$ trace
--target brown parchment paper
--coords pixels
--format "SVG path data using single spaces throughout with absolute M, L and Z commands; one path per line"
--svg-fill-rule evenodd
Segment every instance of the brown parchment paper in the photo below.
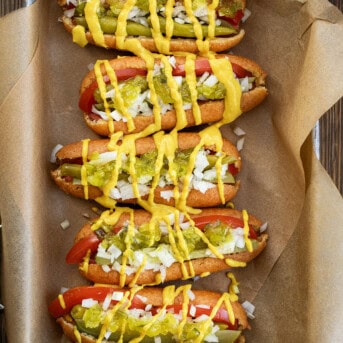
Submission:
M 234 271 L 240 283 L 241 299 L 253 301 L 256 306 L 256 319 L 251 321 L 252 331 L 245 334 L 249 342 L 339 342 L 343 340 L 343 317 L 341 313 L 343 298 L 340 289 L 343 284 L 342 265 L 343 259 L 341 234 L 343 223 L 343 204 L 341 196 L 313 154 L 310 133 L 319 117 L 343 95 L 343 17 L 339 10 L 324 0 L 256 0 L 247 2 L 252 15 L 245 24 L 246 36 L 243 41 L 233 52 L 255 59 L 268 73 L 269 96 L 262 106 L 243 115 L 233 124 L 222 128 L 223 134 L 233 140 L 237 140 L 231 130 L 236 124 L 246 132 L 245 144 L 242 152 L 243 168 L 240 178 L 242 187 L 234 201 L 236 208 L 247 210 L 269 223 L 270 240 L 266 251 L 245 269 Z M 58 143 L 65 144 L 85 138 L 96 138 L 85 125 L 77 105 L 79 85 L 89 65 L 98 59 L 115 57 L 115 52 L 89 46 L 83 49 L 73 44 L 70 36 L 56 19 L 62 14 L 55 1 L 38 0 L 34 5 L 0 19 L 0 119 L 0 210 L 2 221 L 2 269 L 1 282 L 9 342 L 61 342 L 63 338 L 60 329 L 46 311 L 49 303 L 59 292 L 61 286 L 70 287 L 86 283 L 78 274 L 76 267 L 64 264 L 65 256 L 77 231 L 87 221 L 81 214 L 86 213 L 95 216 L 91 209 L 94 204 L 67 196 L 56 188 L 48 175 L 52 167 L 49 161 L 52 148 Z M 226 291 L 229 284 L 224 272 L 194 282 L 194 287 Z M 67 230 L 61 230 L 60 223 L 67 218 L 71 225 Z

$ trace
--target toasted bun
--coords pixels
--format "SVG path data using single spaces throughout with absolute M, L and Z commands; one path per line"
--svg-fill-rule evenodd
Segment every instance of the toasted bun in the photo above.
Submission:
M 233 47 L 239 43 L 243 39 L 245 32 L 242 28 L 238 33 L 232 36 L 226 37 L 218 37 L 210 40 L 209 47 L 210 45 L 210 51 L 217 52 L 221 52 L 229 49 Z M 195 39 L 185 38 L 175 38 L 170 40 L 170 52 L 175 52 L 180 51 L 194 53 L 198 53 L 199 51 Z M 152 52 L 158 52 L 158 51 L 153 38 L 147 37 L 134 37 L 139 40 L 142 46 L 146 49 Z M 118 49 L 116 43 L 116 39 L 115 35 L 111 34 L 104 34 L 104 41 L 107 47 L 111 49 Z M 62 21 L 66 30 L 71 33 L 75 26 L 70 18 L 63 16 Z M 91 44 L 96 45 L 92 34 L 87 30 L 86 35 L 87 42 Z
M 207 258 L 201 258 L 193 260 L 191 262 L 185 262 L 184 264 L 188 272 L 190 272 L 190 264 L 194 271 L 194 276 L 198 276 L 206 272 L 212 273 L 230 269 L 229 265 L 224 260 L 216 258 L 209 257 Z M 80 272 L 84 278 L 96 283 L 108 283 L 119 284 L 120 278 L 120 274 L 116 271 L 105 272 L 100 265 L 93 264 L 89 264 L 87 272 L 80 268 Z M 268 237 L 265 233 L 260 238 L 257 248 L 252 253 L 247 252 L 225 255 L 224 256 L 233 260 L 248 263 L 260 254 L 266 246 Z M 166 268 L 166 274 L 164 282 L 178 280 L 183 278 L 182 268 L 180 263 L 174 263 L 168 268 Z M 156 276 L 160 273 L 152 270 L 147 270 L 140 274 L 135 284 L 139 285 L 150 284 L 156 282 Z M 125 282 L 126 285 L 130 284 L 133 280 L 136 274 L 131 274 L 126 277 Z
M 194 271 L 194 277 L 207 272 L 213 273 L 231 268 L 224 260 L 211 257 L 197 259 L 184 263 L 189 273 L 191 264 Z M 81 274 L 87 279 L 96 283 L 115 284 L 119 284 L 120 278 L 120 274 L 116 271 L 105 272 L 100 265 L 94 264 L 89 264 L 87 270 L 80 269 Z M 244 252 L 225 255 L 225 258 L 230 258 L 231 260 L 248 263 L 260 254 L 266 246 L 268 238 L 268 234 L 263 234 L 259 237 L 257 248 L 252 252 Z M 198 217 L 210 215 L 224 215 L 242 219 L 242 211 L 225 208 L 205 208 L 198 214 L 190 216 L 194 219 Z M 166 269 L 166 274 L 164 282 L 182 279 L 183 277 L 182 267 L 180 263 L 175 263 Z M 157 271 L 147 270 L 140 274 L 135 283 L 139 285 L 150 284 L 156 282 L 156 276 L 160 273 Z M 140 225 L 149 221 L 152 215 L 144 210 L 136 210 L 134 220 L 136 225 Z M 92 232 L 90 222 L 80 230 L 75 239 L 75 243 L 86 237 Z M 249 224 L 258 229 L 262 223 L 254 215 L 249 214 Z M 116 227 L 121 227 L 129 218 L 128 214 L 124 213 L 117 222 Z M 125 284 L 130 284 L 136 275 L 132 274 L 127 276 L 125 280 Z
M 186 205 L 193 207 L 212 207 L 222 204 L 217 186 L 202 193 L 198 190 L 192 189 L 188 194 Z M 51 174 L 54 181 L 65 193 L 70 194 L 81 199 L 85 197 L 83 186 L 66 182 L 60 175 L 60 169 L 55 169 Z M 82 157 L 82 142 L 76 142 L 62 148 L 56 155 L 57 161 L 62 162 Z M 200 136 L 196 133 L 178 133 L 178 143 L 179 149 L 183 150 L 194 147 L 200 142 Z M 135 144 L 136 148 L 136 154 L 139 155 L 152 151 L 156 148 L 153 137 L 144 137 L 136 140 Z M 103 152 L 107 151 L 108 139 L 89 141 L 88 156 L 95 152 Z M 237 158 L 237 162 L 236 167 L 240 170 L 241 166 L 241 162 L 239 153 L 234 145 L 226 139 L 223 139 L 223 151 L 229 155 Z M 164 187 L 156 187 L 155 192 L 155 197 L 154 202 L 172 206 L 176 205 L 173 197 L 169 201 L 161 196 L 161 191 L 173 190 L 173 186 L 168 186 Z M 234 185 L 224 184 L 224 194 L 225 202 L 229 201 L 235 196 L 239 188 L 239 180 Z M 88 195 L 89 199 L 95 199 L 101 196 L 102 192 L 99 188 L 92 186 L 88 186 Z M 116 199 L 120 203 L 136 204 L 138 199 L 126 199 L 128 200 Z M 148 197 L 147 195 L 141 198 L 144 200 Z M 208 146 L 209 150 L 215 146 Z
M 190 300 L 190 304 L 196 305 L 205 304 L 214 307 L 221 296 L 220 293 L 204 290 L 192 290 L 195 296 L 194 300 Z M 163 306 L 163 300 L 162 295 L 163 289 L 150 287 L 151 288 L 144 288 L 137 293 L 138 295 L 147 299 L 147 303 L 151 304 L 156 307 Z M 74 323 L 69 316 L 57 318 L 57 323 L 61 326 L 66 336 L 73 342 L 78 342 L 74 332 Z M 235 317 L 238 321 L 239 327 L 242 329 L 250 328 L 245 311 L 239 302 L 231 302 L 231 303 Z M 96 339 L 89 335 L 81 334 L 81 343 L 95 343 Z M 175 299 L 174 304 L 183 304 L 183 296 L 181 292 Z M 244 343 L 245 341 L 242 335 L 235 343 Z M 220 308 L 226 308 L 223 304 Z
M 251 60 L 240 56 L 222 54 L 217 56 L 217 58 L 229 57 L 231 63 L 235 63 L 251 73 L 256 79 L 256 87 L 250 91 L 242 94 L 241 103 L 241 108 L 242 112 L 247 112 L 260 104 L 267 96 L 268 92 L 265 86 L 266 73 L 258 64 Z M 199 106 L 201 113 L 202 122 L 203 124 L 221 121 L 225 109 L 224 100 L 200 102 Z M 109 61 L 114 70 L 118 70 L 128 68 L 146 69 L 146 64 L 142 58 L 129 56 Z M 110 134 L 107 121 L 100 118 L 93 120 L 90 114 L 85 112 L 84 118 L 88 126 L 99 135 L 106 136 Z M 153 115 L 149 116 L 139 115 L 133 119 L 135 128 L 131 133 L 140 132 L 155 121 Z M 177 118 L 175 110 L 171 110 L 162 115 L 162 119 L 161 126 L 162 130 L 169 130 L 175 127 Z M 96 79 L 94 71 L 90 71 L 85 77 L 82 82 L 80 92 L 85 91 Z M 124 121 L 113 121 L 114 131 L 121 131 L 126 134 L 129 133 L 127 125 Z M 195 122 L 192 109 L 185 111 L 187 123 L 187 127 L 194 126 Z M 175 56 L 177 64 L 184 64 L 186 58 L 179 56 Z M 206 59 L 199 56 L 198 59 Z

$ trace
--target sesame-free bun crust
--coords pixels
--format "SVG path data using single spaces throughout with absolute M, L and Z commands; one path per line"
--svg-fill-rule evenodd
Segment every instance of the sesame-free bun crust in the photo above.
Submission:
M 221 296 L 220 293 L 204 290 L 191 290 L 195 296 L 194 300 L 190 300 L 190 304 L 197 305 L 203 305 L 205 304 L 211 307 L 215 306 Z M 147 299 L 147 303 L 157 307 L 163 306 L 163 288 L 147 287 L 135 293 L 138 295 Z M 74 323 L 70 316 L 58 317 L 57 322 L 62 328 L 66 336 L 73 342 L 78 342 L 74 332 Z M 236 301 L 231 303 L 235 317 L 238 321 L 239 328 L 242 330 L 250 328 L 245 311 L 239 302 Z M 85 334 L 81 334 L 81 343 L 96 343 L 96 338 Z M 184 303 L 182 292 L 175 298 L 174 304 L 180 305 Z M 245 341 L 242 335 L 235 343 L 244 343 Z M 225 308 L 223 304 L 221 308 Z
M 237 45 L 244 38 L 245 32 L 242 28 L 238 33 L 232 36 L 226 37 L 217 37 L 209 41 L 209 50 L 215 52 L 221 52 L 229 49 Z M 181 51 L 183 52 L 198 53 L 199 51 L 197 44 L 195 39 L 187 38 L 172 38 L 170 41 L 170 52 L 177 52 Z M 137 38 L 142 46 L 146 49 L 152 52 L 158 52 L 158 51 L 153 38 L 149 37 L 132 37 L 128 36 L 127 39 L 133 38 Z M 116 38 L 114 34 L 104 34 L 104 42 L 108 49 L 118 49 L 116 42 Z M 75 26 L 70 18 L 63 16 L 62 21 L 66 30 L 67 30 L 70 34 Z M 97 45 L 94 40 L 92 34 L 88 31 L 86 31 L 86 38 L 88 42 L 93 45 Z
M 194 271 L 194 277 L 208 272 L 212 273 L 224 270 L 230 269 L 230 267 L 225 261 L 226 258 L 236 261 L 248 263 L 256 257 L 263 251 L 267 244 L 268 234 L 261 234 L 258 240 L 258 247 L 252 252 L 244 252 L 225 255 L 225 259 L 221 259 L 212 257 L 195 259 L 190 262 L 185 262 L 184 264 L 189 274 L 191 264 Z M 119 284 L 120 278 L 120 274 L 116 271 L 105 272 L 100 265 L 90 263 L 86 271 L 80 268 L 81 274 L 87 279 L 96 283 L 115 284 Z M 190 216 L 194 219 L 203 216 L 216 215 L 228 216 L 243 219 L 241 211 L 227 208 L 205 208 L 198 214 Z M 184 278 L 181 263 L 175 263 L 166 269 L 166 274 L 164 282 L 178 280 Z M 134 284 L 141 285 L 156 283 L 156 277 L 159 273 L 158 271 L 146 270 L 141 273 Z M 151 217 L 150 213 L 143 210 L 136 210 L 134 214 L 134 220 L 136 225 L 140 225 L 149 221 Z M 75 239 L 75 244 L 92 233 L 90 222 L 80 230 Z M 249 213 L 249 223 L 253 228 L 258 229 L 262 223 L 254 216 Z M 129 220 L 129 214 L 123 213 L 115 226 L 119 228 Z M 129 285 L 135 277 L 135 274 L 125 276 L 125 284 Z
M 191 189 L 188 194 L 186 204 L 192 207 L 214 207 L 222 203 L 217 186 L 202 193 L 196 189 Z M 60 170 L 56 168 L 51 174 L 53 179 L 58 186 L 66 193 L 79 198 L 85 198 L 84 186 L 66 182 L 61 176 Z M 76 142 L 62 148 L 56 155 L 57 161 L 62 162 L 82 157 L 82 142 Z M 184 150 L 194 147 L 200 142 L 200 136 L 196 133 L 178 133 L 178 145 L 179 149 Z M 135 140 L 136 156 L 148 152 L 152 151 L 156 148 L 153 137 L 146 137 Z M 230 156 L 234 157 L 238 160 L 235 165 L 239 172 L 241 165 L 241 161 L 239 153 L 234 145 L 223 137 L 223 146 L 222 150 Z M 88 151 L 88 156 L 95 152 L 103 152 L 107 151 L 108 138 L 100 140 L 94 140 L 89 142 Z M 168 200 L 161 196 L 161 191 L 173 190 L 173 186 L 167 186 L 165 187 L 156 187 L 154 193 L 155 197 L 154 202 L 173 206 L 175 205 L 174 197 Z M 232 199 L 236 194 L 239 188 L 239 181 L 232 185 L 230 184 L 224 184 L 224 197 L 226 202 Z M 93 200 L 103 195 L 99 188 L 92 186 L 88 186 L 88 198 Z M 128 200 L 116 199 L 120 203 L 136 204 L 138 199 L 126 199 Z M 214 149 L 214 146 L 209 146 L 205 148 Z M 149 196 L 145 196 L 141 198 L 144 200 Z
M 241 102 L 241 109 L 243 113 L 250 111 L 261 103 L 266 97 L 268 93 L 265 83 L 267 74 L 256 62 L 244 57 L 227 54 L 221 54 L 216 57 L 221 58 L 226 57 L 233 63 L 252 73 L 256 80 L 256 87 L 249 91 L 242 93 Z M 214 101 L 203 101 L 199 102 L 199 106 L 201 113 L 202 124 L 217 122 L 222 119 L 225 108 L 224 100 L 218 100 Z M 129 56 L 111 60 L 110 65 L 115 70 L 130 68 L 142 69 L 146 69 L 146 65 L 143 59 L 137 57 Z M 102 136 L 107 136 L 110 134 L 108 125 L 108 121 L 101 118 L 94 120 L 90 113 L 84 112 L 84 118 L 87 124 L 93 131 Z M 150 125 L 154 123 L 154 115 L 147 116 L 139 115 L 132 119 L 135 127 L 130 133 L 140 132 Z M 175 110 L 171 110 L 161 116 L 161 130 L 172 130 L 176 125 L 177 118 Z M 94 69 L 86 75 L 81 84 L 80 93 L 84 92 L 96 79 Z M 123 131 L 126 135 L 129 131 L 126 123 L 122 121 L 113 121 L 114 131 Z M 187 127 L 195 126 L 196 125 L 192 110 L 193 109 L 185 110 Z M 185 64 L 185 58 L 181 56 L 175 56 L 176 64 Z M 197 57 L 199 61 L 207 58 L 202 57 Z M 105 73 L 104 67 L 101 72 Z M 159 63 L 158 59 L 156 62 Z

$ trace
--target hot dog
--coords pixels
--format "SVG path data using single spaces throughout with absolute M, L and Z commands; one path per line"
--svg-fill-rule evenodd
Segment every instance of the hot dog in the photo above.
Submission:
M 227 293 L 221 294 L 214 292 L 202 290 L 191 290 L 190 285 L 181 286 L 177 288 L 170 286 L 163 288 L 120 289 L 104 285 L 97 286 L 86 286 L 69 289 L 50 303 L 49 311 L 61 326 L 67 337 L 74 342 L 142 342 L 146 343 L 155 342 L 219 342 L 232 343 L 245 342 L 241 331 L 249 327 L 245 311 L 239 303 L 235 294 Z
M 129 46 L 122 42 L 125 38 L 136 39 L 146 50 L 165 53 L 175 51 L 198 52 L 204 49 L 217 52 L 227 50 L 240 42 L 244 35 L 244 30 L 240 29 L 240 24 L 245 12 L 245 0 L 220 0 L 215 8 L 209 1 L 192 1 L 188 0 L 172 2 L 164 0 L 152 1 L 140 1 L 132 2 L 121 0 L 107 0 L 103 1 L 95 0 L 82 1 L 76 0 L 58 0 L 59 4 L 63 7 L 64 13 L 62 20 L 66 29 L 73 34 L 73 40 L 81 46 L 89 43 L 108 48 L 132 51 Z
M 221 135 L 219 129 L 212 126 L 197 133 L 183 133 L 165 134 L 161 131 L 153 136 L 138 138 L 134 135 L 127 135 L 115 144 L 107 139 L 78 142 L 65 146 L 56 153 L 57 164 L 61 166 L 52 172 L 52 176 L 56 184 L 67 193 L 80 198 L 94 199 L 104 206 L 110 208 L 114 206 L 115 202 L 124 203 L 138 203 L 149 211 L 153 203 L 169 205 L 187 211 L 186 207 L 211 207 L 223 204 L 234 197 L 239 187 L 239 181 L 235 180 L 235 176 L 241 169 L 241 158 L 235 146 Z M 116 158 L 121 155 L 121 159 Z
M 261 253 L 266 246 L 268 235 L 260 232 L 261 222 L 255 217 L 245 211 L 240 211 L 227 208 L 215 208 L 203 209 L 201 213 L 188 216 L 180 212 L 173 210 L 151 214 L 143 210 L 134 210 L 120 207 L 114 212 L 105 211 L 99 219 L 85 225 L 76 236 L 74 245 L 70 250 L 66 258 L 67 263 L 78 263 L 82 275 L 93 282 L 113 284 L 124 286 L 151 284 L 189 278 L 235 267 L 243 267 L 254 258 Z
M 84 117 L 88 126 L 98 134 L 107 136 L 114 131 L 121 131 L 125 133 L 140 132 L 155 123 L 155 130 L 170 130 L 176 127 L 180 129 L 190 126 L 221 121 L 224 125 L 234 120 L 243 112 L 247 112 L 262 102 L 268 94 L 265 85 L 266 73 L 254 61 L 238 56 L 221 54 L 212 59 L 190 55 L 182 56 L 163 57 L 154 60 L 154 64 L 150 65 L 144 59 L 137 57 L 123 57 L 108 61 L 98 61 L 93 70 L 88 73 L 81 84 L 79 106 L 84 113 Z M 147 75 L 149 68 L 154 70 L 151 83 Z M 122 100 L 114 97 L 120 93 Z M 110 77 L 114 70 L 116 78 Z M 178 94 L 173 93 L 172 89 L 176 89 Z M 153 101 L 155 95 L 158 101 Z M 98 87 L 102 83 L 102 88 Z

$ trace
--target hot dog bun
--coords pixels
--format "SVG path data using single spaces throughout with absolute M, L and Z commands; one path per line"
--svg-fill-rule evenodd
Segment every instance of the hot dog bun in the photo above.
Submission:
M 183 262 L 189 273 L 192 267 L 194 273 L 191 277 L 200 275 L 204 273 L 211 273 L 229 269 L 230 265 L 225 260 L 229 258 L 232 261 L 243 262 L 248 263 L 261 253 L 266 246 L 268 237 L 265 233 L 259 235 L 259 229 L 262 224 L 257 218 L 249 213 L 249 224 L 257 233 L 257 245 L 252 252 L 246 251 L 224 255 L 222 259 L 214 257 L 198 258 Z M 85 278 L 97 283 L 120 284 L 120 272 L 113 270 L 105 272 L 101 265 L 90 263 L 85 270 L 80 264 L 80 272 Z M 237 210 L 226 208 L 208 208 L 200 210 L 202 213 L 191 215 L 191 218 L 194 219 L 209 216 L 227 216 L 236 218 L 243 220 L 242 212 Z M 161 271 L 149 269 L 142 272 L 137 279 L 135 273 L 126 276 L 124 284 L 129 285 L 134 279 L 136 284 L 140 285 L 156 283 L 156 277 Z M 175 261 L 171 266 L 166 268 L 164 282 L 183 279 L 184 275 L 181 263 Z M 137 226 L 148 223 L 151 218 L 151 214 L 143 210 L 136 210 L 134 214 L 134 221 Z M 93 233 L 91 229 L 91 223 L 88 223 L 80 230 L 75 239 L 75 244 Z M 129 221 L 130 217 L 128 213 L 122 213 L 114 227 L 121 228 Z
M 203 290 L 191 290 L 188 286 L 182 286 L 175 290 L 179 294 L 173 293 L 174 300 L 171 303 L 169 298 L 169 304 L 179 306 L 185 302 L 189 303 L 189 306 L 205 306 L 211 308 L 213 308 L 220 304 L 218 311 L 226 311 L 227 308 L 222 299 L 222 294 L 211 291 Z M 73 319 L 69 314 L 66 314 L 57 318 L 57 322 L 62 328 L 66 336 L 73 342 L 79 342 L 81 338 L 81 343 L 93 343 L 96 341 L 96 337 L 75 330 L 75 323 Z M 165 305 L 165 301 L 163 294 L 164 288 L 146 287 L 135 293 L 135 297 L 141 299 L 147 305 L 152 308 L 160 308 Z M 245 329 L 250 328 L 245 311 L 241 305 L 237 300 L 230 300 L 229 303 L 237 326 L 237 330 L 241 331 Z M 241 335 L 234 343 L 241 343 L 245 342 L 244 337 Z M 55 300 L 50 306 L 50 310 L 54 307 L 58 307 Z M 179 290 L 185 287 L 188 289 L 187 293 Z M 82 287 L 71 289 L 82 292 Z M 108 293 L 113 293 L 113 288 L 108 287 Z M 106 285 L 101 285 L 100 288 L 106 288 Z M 123 292 L 127 291 L 126 289 L 122 289 Z M 188 294 L 192 292 L 192 297 Z M 54 316 L 53 310 L 51 313 Z M 107 343 L 107 340 L 102 341 Z M 76 331 L 79 338 L 76 335 Z
M 259 105 L 266 97 L 268 92 L 265 86 L 266 73 L 256 62 L 244 57 L 227 54 L 216 55 L 217 58 L 228 58 L 230 62 L 238 66 L 251 73 L 255 80 L 255 87 L 249 91 L 242 93 L 240 106 L 243 113 L 249 111 Z M 199 101 L 202 124 L 217 122 L 223 119 L 223 115 L 225 108 L 224 100 Z M 111 60 L 110 64 L 114 71 L 128 68 L 141 69 L 146 69 L 146 64 L 144 60 L 138 57 L 131 56 Z M 90 113 L 84 112 L 84 118 L 88 126 L 99 135 L 106 136 L 110 134 L 108 125 L 108 121 L 101 118 L 94 119 Z M 175 108 L 161 115 L 161 130 L 172 130 L 176 125 L 177 117 Z M 129 132 L 131 133 L 140 132 L 154 122 L 154 115 L 149 116 L 139 115 L 133 118 L 135 129 Z M 85 76 L 82 82 L 80 90 L 81 95 L 96 79 L 94 69 Z M 120 121 L 113 121 L 114 131 L 121 131 L 126 134 L 129 133 L 127 123 Z M 185 113 L 187 121 L 187 127 L 196 125 L 192 109 L 187 109 Z M 176 64 L 185 64 L 185 56 L 175 56 Z M 207 58 L 201 57 L 197 57 L 197 61 L 207 60 Z M 102 68 L 103 75 L 105 73 L 104 67 Z M 158 59 L 155 63 L 159 63 Z
M 188 193 L 186 204 L 192 207 L 214 207 L 222 203 L 217 186 L 209 189 L 204 193 L 192 188 Z M 56 169 L 51 173 L 54 181 L 63 191 L 76 197 L 85 198 L 84 187 L 79 184 L 74 184 L 65 180 L 61 175 L 60 169 Z M 63 147 L 56 155 L 57 161 L 60 165 L 64 161 L 70 161 L 82 158 L 82 142 L 77 142 Z M 197 133 L 178 133 L 178 149 L 183 150 L 193 148 L 200 143 L 200 135 Z M 135 141 L 136 153 L 138 156 L 148 152 L 154 151 L 156 147 L 153 137 L 140 138 Z M 222 152 L 236 159 L 235 166 L 239 172 L 241 166 L 241 159 L 239 153 L 234 145 L 226 139 L 222 139 L 223 145 Z M 156 203 L 174 206 L 175 202 L 174 198 L 166 199 L 161 195 L 161 191 L 169 191 L 173 190 L 173 186 L 167 186 L 163 187 L 157 186 L 154 191 L 155 196 L 154 201 Z M 108 151 L 107 146 L 110 140 L 106 139 L 100 140 L 93 140 L 89 142 L 88 151 L 88 156 L 95 152 L 104 152 Z M 223 184 L 225 203 L 235 196 L 239 187 L 239 180 L 232 184 Z M 88 185 L 88 199 L 95 199 L 102 196 L 103 192 L 97 187 Z M 117 198 L 117 202 L 124 203 L 136 204 L 138 199 L 133 198 L 125 200 Z M 215 147 L 208 145 L 206 149 L 215 149 Z M 148 199 L 146 194 L 142 199 Z

